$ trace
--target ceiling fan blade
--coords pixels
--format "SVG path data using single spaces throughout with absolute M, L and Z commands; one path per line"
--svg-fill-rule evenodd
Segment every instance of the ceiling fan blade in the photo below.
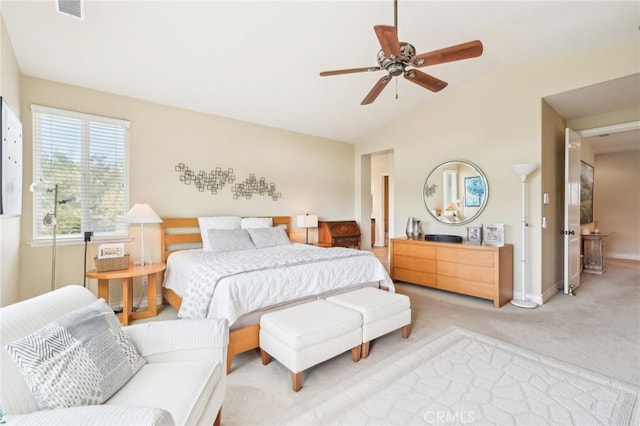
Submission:
M 430 75 L 425 73 L 418 70 L 411 69 L 405 72 L 404 77 L 408 80 L 418 85 L 434 92 L 437 92 L 445 88 L 449 84 Z
M 353 73 L 366 72 L 370 72 L 382 70 L 382 68 L 380 67 L 362 67 L 364 68 L 359 68 L 347 69 L 327 71 L 320 72 L 320 76 L 329 76 L 345 74 Z
M 480 56 L 483 52 L 483 44 L 478 40 L 464 43 L 417 55 L 412 59 L 412 66 L 421 67 L 465 59 L 476 57 Z
M 386 58 L 393 55 L 397 58 L 402 58 L 402 54 L 400 50 L 400 45 L 398 37 L 396 28 L 393 26 L 377 25 L 373 27 L 377 37 Z
M 386 86 L 387 84 L 392 78 L 390 75 L 386 75 L 379 80 L 378 81 L 364 99 L 361 103 L 361 105 L 365 105 L 370 104 L 374 101 Z

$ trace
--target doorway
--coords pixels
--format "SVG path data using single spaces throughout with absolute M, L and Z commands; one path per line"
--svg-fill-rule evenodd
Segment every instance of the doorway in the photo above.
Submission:
M 371 177 L 371 195 L 372 219 L 375 224 L 374 230 L 375 234 L 375 247 L 388 247 L 389 237 L 393 235 L 393 151 L 384 151 L 370 154 L 371 158 L 371 165 L 370 169 Z

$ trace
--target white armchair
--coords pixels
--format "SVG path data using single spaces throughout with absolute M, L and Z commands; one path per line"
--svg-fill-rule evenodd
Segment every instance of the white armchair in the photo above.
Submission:
M 0 407 L 8 424 L 41 424 L 88 425 L 92 424 L 181 425 L 219 424 L 222 404 L 226 391 L 226 360 L 228 340 L 228 325 L 226 320 L 222 319 L 156 321 L 124 327 L 125 332 L 140 354 L 147 362 L 131 379 L 102 405 L 93 405 L 38 411 L 35 400 L 18 368 L 6 349 L 7 344 L 30 334 L 70 312 L 93 303 L 97 298 L 88 290 L 79 286 L 67 286 L 46 294 L 12 305 L 0 308 Z

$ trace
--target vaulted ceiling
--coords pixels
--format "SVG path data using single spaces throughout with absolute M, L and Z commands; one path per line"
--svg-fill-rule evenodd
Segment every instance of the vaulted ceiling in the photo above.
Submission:
M 480 57 L 421 69 L 449 83 L 448 87 L 435 94 L 401 78 L 392 81 L 374 103 L 365 107 L 359 104 L 384 71 L 320 78 L 319 71 L 377 65 L 376 54 L 380 48 L 372 27 L 378 24 L 393 25 L 393 1 L 119 1 L 85 1 L 83 21 L 57 13 L 55 1 L 2 1 L 2 13 L 21 71 L 27 75 L 346 142 L 353 142 L 477 77 L 513 63 L 543 57 L 574 53 L 638 40 L 639 2 L 581 2 L 577 1 L 519 2 L 398 1 L 398 31 L 400 40 L 412 43 L 420 53 L 476 39 L 483 41 L 485 53 Z

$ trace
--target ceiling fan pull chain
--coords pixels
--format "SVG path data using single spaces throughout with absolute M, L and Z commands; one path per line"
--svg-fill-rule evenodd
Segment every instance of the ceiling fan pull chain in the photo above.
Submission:
M 395 79 L 396 91 L 395 98 L 398 99 L 398 79 Z

